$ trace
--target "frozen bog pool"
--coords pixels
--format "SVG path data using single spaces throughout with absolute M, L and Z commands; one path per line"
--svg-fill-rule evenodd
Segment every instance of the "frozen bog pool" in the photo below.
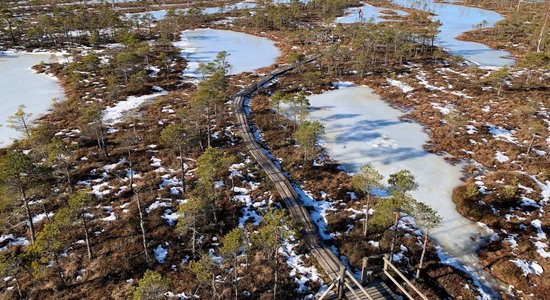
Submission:
M 403 11 L 399 10 L 395 10 L 382 8 L 370 5 L 371 4 L 366 4 L 361 7 L 349 8 L 345 11 L 346 15 L 336 19 L 336 23 L 352 23 L 372 21 L 375 23 L 378 23 L 384 21 L 389 21 L 392 19 L 386 19 L 383 17 L 389 17 L 392 15 L 383 13 L 386 11 L 391 11 L 395 12 L 397 16 L 404 16 L 408 14 Z
M 181 41 L 174 44 L 182 50 L 182 54 L 189 62 L 187 67 L 184 72 L 184 76 L 191 77 L 199 77 L 197 70 L 200 63 L 206 63 L 212 61 L 220 51 L 225 51 L 229 53 L 228 61 L 231 65 L 230 74 L 236 74 L 244 72 L 251 72 L 259 68 L 266 67 L 272 65 L 280 54 L 279 49 L 275 46 L 275 42 L 269 39 L 248 34 L 225 30 L 208 29 L 201 29 L 187 30 L 182 32 Z
M 425 151 L 423 147 L 429 138 L 420 124 L 398 120 L 403 113 L 392 108 L 369 88 L 365 86 L 353 86 L 307 97 L 312 105 L 310 118 L 321 122 L 325 127 L 324 145 L 331 156 L 350 171 L 356 171 L 362 164 L 370 163 L 387 178 L 390 174 L 402 169 L 408 169 L 414 174 L 419 185 L 418 190 L 412 193 L 415 198 L 432 206 L 443 218 L 443 225 L 431 235 L 450 255 L 455 257 L 469 269 L 491 285 L 491 276 L 480 270 L 480 266 L 475 252 L 483 238 L 491 234 L 475 223 L 465 218 L 457 212 L 451 198 L 453 188 L 460 184 L 462 174 L 460 166 L 453 166 L 442 157 Z
M 467 31 L 473 30 L 475 26 L 484 23 L 485 27 L 492 26 L 498 21 L 504 18 L 501 15 L 493 11 L 452 4 L 436 3 L 432 0 L 392 0 L 397 4 L 406 7 L 432 12 L 436 15 L 432 18 L 441 21 L 442 25 L 436 40 L 437 45 L 447 49 L 452 53 L 461 55 L 466 59 L 483 66 L 487 66 L 500 67 L 506 65 L 513 65 L 515 61 L 511 58 L 509 53 L 505 51 L 493 49 L 485 45 L 479 43 L 456 40 L 458 36 Z
M 25 111 L 32 114 L 36 117 L 46 112 L 51 105 L 52 98 L 64 98 L 63 90 L 56 80 L 51 77 L 37 73 L 30 68 L 38 64 L 42 61 L 48 61 L 51 55 L 49 54 L 12 54 L 0 52 L 0 126 L 0 147 L 5 147 L 15 138 L 20 137 L 19 133 L 7 126 L 7 118 L 15 113 L 20 105 L 26 105 Z

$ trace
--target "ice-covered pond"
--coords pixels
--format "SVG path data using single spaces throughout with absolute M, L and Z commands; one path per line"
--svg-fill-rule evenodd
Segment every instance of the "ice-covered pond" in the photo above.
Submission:
M 189 77 L 198 77 L 197 70 L 200 63 L 206 63 L 212 61 L 219 52 L 224 51 L 229 53 L 228 61 L 231 65 L 230 74 L 238 74 L 244 72 L 251 72 L 263 67 L 272 65 L 280 54 L 280 50 L 275 46 L 275 42 L 269 39 L 239 32 L 206 28 L 183 31 L 181 35 L 181 41 L 174 44 L 182 50 L 182 54 L 189 62 L 188 66 L 184 72 L 184 76 Z
M 465 218 L 457 212 L 451 198 L 453 188 L 461 183 L 461 167 L 450 164 L 441 156 L 427 152 L 423 147 L 429 138 L 423 127 L 416 123 L 398 120 L 404 113 L 391 107 L 369 88 L 365 86 L 353 86 L 307 97 L 312 107 L 310 114 L 310 118 L 321 122 L 325 127 L 324 145 L 331 156 L 350 171 L 355 171 L 363 164 L 370 163 L 387 178 L 388 175 L 402 169 L 408 169 L 414 174 L 419 185 L 418 190 L 412 193 L 415 198 L 432 206 L 443 217 L 443 224 L 431 235 L 448 254 L 455 257 L 471 271 L 476 273 L 481 278 L 493 278 L 479 269 L 478 257 L 474 254 L 481 241 L 480 236 L 487 237 L 490 233 L 477 224 Z
M 227 12 L 236 10 L 256 8 L 257 4 L 258 3 L 245 1 L 234 4 L 222 7 L 203 7 L 201 11 L 204 14 L 211 14 Z M 125 14 L 126 18 L 130 18 L 136 16 L 140 18 L 148 14 L 150 14 L 153 19 L 159 20 L 164 18 L 167 14 L 168 10 L 164 9 L 162 10 L 156 10 L 148 12 L 136 13 L 131 13 Z M 190 10 L 187 8 L 173 10 L 178 14 L 186 13 Z
M 64 98 L 63 90 L 56 80 L 49 76 L 38 74 L 30 68 L 38 64 L 42 61 L 49 61 L 51 54 L 12 54 L 0 52 L 0 125 L 0 147 L 7 146 L 15 138 L 19 137 L 19 134 L 14 130 L 8 127 L 6 122 L 9 115 L 13 115 L 17 110 L 19 105 L 26 105 L 25 111 L 31 113 L 36 117 L 46 112 L 51 105 L 52 98 Z
M 349 8 L 345 10 L 346 15 L 337 18 L 336 21 L 338 23 L 353 23 L 371 21 L 371 19 L 374 23 L 378 23 L 384 21 L 389 21 L 384 17 L 390 17 L 391 15 L 385 12 L 394 12 L 398 16 L 404 16 L 408 14 L 403 11 L 399 10 L 395 10 L 382 8 L 370 5 L 371 4 L 366 4 L 360 7 Z
M 493 49 L 483 44 L 457 40 L 458 36 L 467 31 L 473 30 L 475 26 L 482 24 L 485 27 L 493 26 L 498 21 L 504 18 L 501 15 L 493 11 L 453 4 L 436 3 L 432 0 L 392 0 L 397 4 L 406 7 L 432 12 L 436 15 L 432 18 L 441 21 L 442 25 L 436 41 L 437 45 L 447 49 L 452 53 L 461 55 L 465 58 L 475 63 L 485 66 L 494 66 L 498 67 L 506 65 L 513 65 L 515 61 L 511 58 L 509 53 L 505 51 Z

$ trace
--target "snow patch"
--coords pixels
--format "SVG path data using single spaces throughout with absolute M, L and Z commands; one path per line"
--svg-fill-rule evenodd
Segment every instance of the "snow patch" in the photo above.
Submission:
M 163 263 L 165 262 L 168 252 L 167 248 L 163 248 L 160 244 L 154 251 L 157 262 L 162 264 Z
M 523 273 L 523 275 L 527 277 L 528 275 L 533 274 L 539 276 L 543 273 L 543 268 L 536 262 L 530 262 L 520 259 L 517 259 L 513 260 L 509 260 L 517 266 L 522 269 Z
M 125 112 L 137 108 L 145 102 L 153 99 L 160 96 L 167 95 L 166 91 L 159 87 L 156 89 L 161 91 L 153 94 L 136 97 L 137 96 L 129 96 L 126 100 L 118 102 L 117 104 L 111 107 L 106 108 L 104 112 L 103 119 L 104 122 L 109 125 L 113 125 L 121 122 L 123 118 Z
M 392 86 L 399 88 L 404 92 L 402 93 L 407 93 L 414 90 L 414 88 L 413 88 L 407 84 L 400 81 L 389 78 L 386 78 L 387 82 Z
M 495 158 L 498 162 L 503 163 L 509 161 L 509 157 L 502 152 L 497 150 L 496 153 Z

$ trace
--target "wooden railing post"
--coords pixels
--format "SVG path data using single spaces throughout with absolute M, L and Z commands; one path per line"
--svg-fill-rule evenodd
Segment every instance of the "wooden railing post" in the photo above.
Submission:
M 408 299 L 412 300 L 416 299 L 412 296 L 411 296 L 404 286 L 398 282 L 396 278 L 390 273 L 390 269 L 399 277 L 403 280 L 404 284 L 408 285 L 412 289 L 413 289 L 420 298 L 424 300 L 428 300 L 428 298 L 419 290 L 401 273 L 397 267 L 392 264 L 386 256 L 384 259 L 384 273 L 399 289 L 402 293 L 406 295 Z
M 364 257 L 362 262 L 361 279 L 361 284 L 364 285 L 366 284 L 367 274 L 368 261 L 369 259 L 368 257 Z
M 343 266 L 340 270 L 340 273 L 338 287 L 338 298 L 339 300 L 344 299 L 345 279 L 346 274 L 345 273 L 346 270 Z

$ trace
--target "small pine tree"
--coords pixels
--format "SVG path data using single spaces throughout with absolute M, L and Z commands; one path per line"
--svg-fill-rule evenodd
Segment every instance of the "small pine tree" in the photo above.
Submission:
M 179 233 L 183 234 L 190 233 L 191 250 L 194 259 L 197 251 L 197 242 L 200 235 L 201 230 L 206 223 L 206 203 L 201 199 L 192 197 L 180 206 L 178 211 L 179 219 L 176 229 Z
M 160 137 L 161 143 L 168 146 L 175 152 L 178 157 L 180 162 L 181 176 L 182 187 L 183 193 L 186 193 L 186 180 L 185 176 L 187 171 L 185 163 L 184 152 L 189 146 L 188 134 L 184 128 L 174 123 L 172 123 L 162 130 Z
M 223 245 L 221 249 L 221 254 L 233 262 L 233 274 L 234 276 L 233 281 L 233 285 L 235 293 L 235 297 L 238 298 L 238 255 L 242 252 L 245 242 L 245 234 L 243 230 L 239 228 L 235 228 L 226 234 L 223 241 Z
M 361 166 L 359 171 L 352 179 L 352 183 L 353 187 L 362 192 L 366 194 L 367 200 L 365 211 L 365 215 L 363 231 L 363 235 L 367 236 L 368 232 L 369 214 L 371 195 L 372 189 L 378 188 L 382 188 L 381 180 L 383 180 L 383 176 L 371 166 L 368 164 L 364 164 L 366 165 Z
M 259 227 L 252 237 L 253 244 L 258 247 L 267 251 L 267 256 L 269 260 L 275 259 L 274 282 L 273 293 L 274 299 L 277 299 L 278 293 L 280 263 L 279 262 L 280 255 L 279 250 L 285 239 L 289 239 L 290 235 L 289 227 L 291 227 L 290 220 L 283 210 L 277 210 L 269 209 L 267 213 L 265 214 Z
M 140 279 L 138 283 L 138 287 L 134 290 L 133 297 L 134 300 L 153 300 L 164 299 L 165 295 L 169 290 L 169 283 L 167 279 L 163 278 L 160 274 L 156 272 L 151 270 L 147 270 L 144 275 L 142 279 Z
M 0 158 L 0 191 L 3 197 L 19 202 L 20 207 L 24 207 L 26 217 L 30 232 L 30 240 L 34 244 L 36 234 L 31 210 L 30 203 L 33 197 L 43 192 L 42 170 L 34 165 L 31 159 L 26 155 L 17 151 L 9 151 Z
M 211 258 L 207 255 L 203 255 L 200 260 L 190 262 L 189 267 L 190 271 L 194 274 L 197 279 L 199 283 L 199 288 L 206 285 L 211 284 L 213 294 L 215 295 L 217 294 L 215 281 L 214 264 Z
M 18 131 L 24 134 L 30 141 L 31 137 L 30 131 L 31 131 L 29 120 L 33 114 L 25 112 L 25 105 L 20 105 L 17 110 L 13 115 L 9 116 L 7 122 L 9 127 Z
M 414 175 L 409 172 L 411 171 L 403 169 L 389 176 L 388 182 L 390 186 L 390 190 L 399 192 L 404 193 L 418 189 L 418 184 L 416 183 Z
M 108 157 L 109 155 L 107 147 L 106 129 L 103 120 L 103 108 L 100 104 L 94 103 L 83 108 L 79 120 L 80 124 L 83 132 L 93 137 L 97 142 L 98 147 L 102 150 L 105 156 Z
M 324 128 L 319 121 L 302 121 L 295 133 L 294 136 L 303 151 L 303 157 L 304 161 L 310 160 L 314 158 L 315 151 L 314 151 L 316 143 L 320 136 L 324 134 Z
M 425 255 L 426 247 L 430 232 L 437 227 L 441 226 L 442 219 L 434 209 L 427 205 L 421 202 L 416 202 L 414 206 L 412 214 L 416 223 L 424 232 L 424 238 L 422 246 L 422 252 L 419 263 L 416 273 L 415 278 L 418 279 L 422 268 Z
M 21 272 L 23 271 L 22 260 L 19 255 L 16 255 L 12 253 L 7 252 L 3 253 L 0 253 L 0 277 L 6 279 L 9 277 L 11 277 L 10 281 L 13 280 L 17 289 L 18 295 L 21 300 L 23 297 L 21 287 L 19 283 L 19 277 Z

